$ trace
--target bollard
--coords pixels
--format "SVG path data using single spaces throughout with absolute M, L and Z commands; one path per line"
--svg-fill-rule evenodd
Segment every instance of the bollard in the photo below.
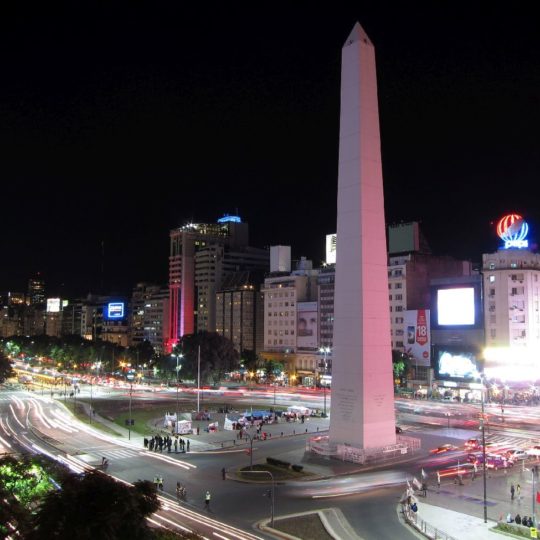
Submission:
M 283 437 L 283 432 L 281 432 L 281 437 Z

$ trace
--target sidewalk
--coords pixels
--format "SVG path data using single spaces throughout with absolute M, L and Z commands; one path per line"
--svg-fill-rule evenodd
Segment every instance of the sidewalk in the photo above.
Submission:
M 495 532 L 488 530 L 496 525 L 496 522 L 488 520 L 487 524 L 480 518 L 464 513 L 419 501 L 418 504 L 418 524 L 422 520 L 428 525 L 427 532 L 429 532 L 431 527 L 448 535 L 457 540 L 491 540 L 500 539 L 501 535 Z

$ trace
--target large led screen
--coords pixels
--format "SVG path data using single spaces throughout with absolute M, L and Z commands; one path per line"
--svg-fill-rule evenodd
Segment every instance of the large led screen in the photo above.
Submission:
M 475 295 L 475 290 L 472 286 L 462 288 L 437 289 L 437 322 L 438 326 L 474 326 L 476 322 Z
M 445 379 L 452 379 L 473 380 L 480 377 L 480 373 L 477 356 L 473 351 L 456 350 L 446 349 L 441 347 L 437 351 L 436 357 L 437 361 L 436 370 L 438 378 Z

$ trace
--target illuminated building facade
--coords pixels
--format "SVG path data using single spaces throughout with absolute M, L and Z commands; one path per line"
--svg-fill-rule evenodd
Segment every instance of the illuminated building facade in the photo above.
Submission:
M 131 347 L 136 347 L 146 341 L 150 342 L 154 350 L 158 354 L 163 354 L 164 350 L 164 340 L 168 334 L 169 310 L 169 291 L 167 287 L 145 283 L 138 283 L 132 293 L 131 301 L 130 344 Z
M 260 289 L 260 285 L 263 279 L 261 273 L 245 271 L 229 274 L 223 281 L 221 289 L 216 295 L 216 331 L 232 341 L 235 349 L 240 353 L 244 350 L 250 350 L 259 353 L 263 350 L 264 328 L 264 296 Z
M 501 247 L 496 253 L 482 255 L 482 268 L 484 292 L 484 306 L 486 335 L 485 366 L 486 375 L 503 380 L 538 380 L 540 376 L 540 291 L 540 254 L 529 251 L 527 238 L 528 226 L 521 216 L 510 213 L 499 220 L 496 230 L 502 242 Z
M 181 336 L 203 330 L 216 331 L 216 294 L 219 290 L 223 279 L 230 273 L 243 270 L 268 270 L 269 254 L 267 250 L 248 247 L 248 224 L 242 222 L 238 216 L 225 216 L 213 224 L 197 224 L 191 223 L 170 232 L 169 281 L 170 306 L 169 313 L 169 331 L 165 351 L 170 352 Z
M 39 277 L 31 278 L 28 283 L 27 302 L 31 305 L 41 305 L 45 303 L 45 281 Z

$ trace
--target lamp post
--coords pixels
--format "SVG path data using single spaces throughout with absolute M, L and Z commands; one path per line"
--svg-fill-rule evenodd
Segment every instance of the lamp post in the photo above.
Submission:
M 197 392 L 197 413 L 201 412 L 200 411 L 200 344 L 198 347 L 198 366 L 197 385 L 198 383 Z
M 183 353 L 173 354 L 170 356 L 176 357 L 176 407 L 175 428 L 175 432 L 178 433 L 179 408 L 179 371 L 181 367 L 179 363 L 180 358 L 183 358 Z
M 324 354 L 324 369 L 323 374 L 326 375 L 327 373 L 327 354 L 331 351 L 330 347 L 321 347 L 318 351 Z M 326 381 L 325 379 L 323 386 L 323 395 L 324 403 L 323 416 L 325 419 L 327 415 L 326 406 Z
M 483 375 L 481 378 L 481 419 L 482 441 L 483 470 L 483 503 L 484 523 L 487 523 L 487 479 L 486 458 L 485 435 L 485 427 L 484 404 L 484 392 L 485 388 Z
M 128 430 L 128 440 L 130 440 L 131 433 L 132 417 L 132 392 L 133 384 L 134 383 L 130 382 L 129 404 L 129 409 Z
M 250 448 L 249 452 L 250 458 L 250 471 L 252 471 L 253 463 L 253 444 L 254 436 L 247 433 L 245 433 L 246 440 L 247 439 L 249 439 L 250 443 Z
M 271 526 L 273 529 L 274 523 L 275 501 L 275 483 L 273 475 L 270 471 L 243 471 L 243 474 L 266 474 L 270 475 L 272 483 L 271 492 Z

